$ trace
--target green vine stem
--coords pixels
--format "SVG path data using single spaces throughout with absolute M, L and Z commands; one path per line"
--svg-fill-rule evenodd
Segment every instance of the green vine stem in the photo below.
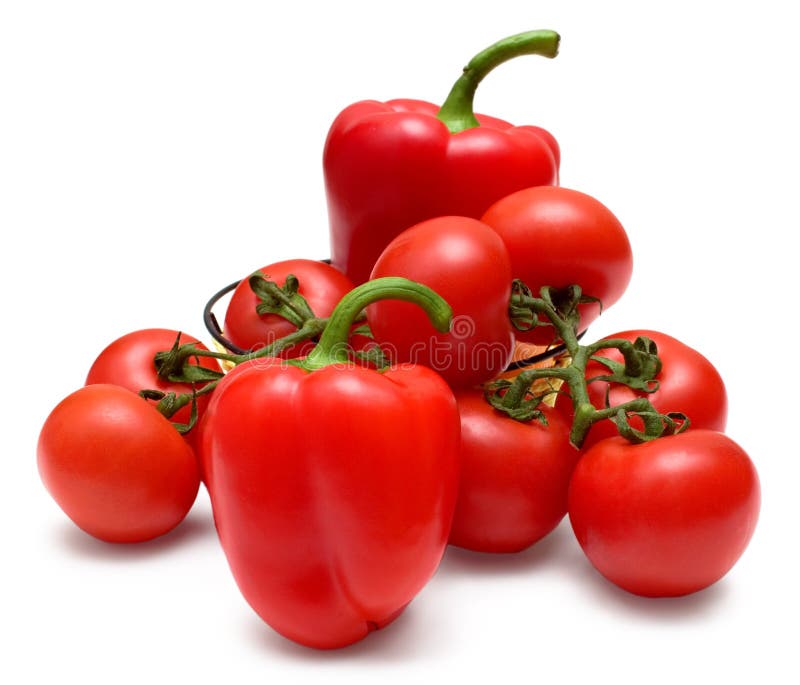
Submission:
M 437 330 L 447 332 L 451 326 L 452 311 L 448 304 L 430 288 L 404 278 L 386 277 L 366 282 L 345 295 L 328 318 L 315 318 L 310 309 L 304 314 L 302 325 L 295 331 L 258 350 L 244 354 L 227 353 L 197 348 L 194 343 L 179 345 L 180 334 L 172 350 L 156 353 L 155 364 L 160 376 L 174 382 L 192 383 L 192 393 L 166 393 L 155 390 L 143 390 L 138 393 L 147 399 L 157 400 L 157 408 L 165 417 L 170 418 L 185 405 L 193 404 L 192 418 L 188 424 L 173 424 L 181 433 L 189 432 L 196 421 L 196 403 L 198 397 L 213 392 L 224 374 L 190 363 L 193 357 L 210 357 L 237 365 L 254 359 L 275 356 L 285 349 L 301 342 L 319 337 L 318 342 L 306 358 L 285 360 L 286 364 L 296 365 L 310 371 L 329 365 L 350 362 L 350 348 L 348 341 L 354 323 L 363 320 L 363 311 L 370 303 L 385 299 L 397 299 L 415 303 L 423 309 Z M 290 299 L 296 292 L 296 287 L 290 286 L 295 291 L 287 293 Z M 297 306 L 296 301 L 292 298 L 292 306 Z
M 197 348 L 193 343 L 185 344 L 176 349 L 157 353 L 155 357 L 155 363 L 159 374 L 166 379 L 176 382 L 197 382 L 197 378 L 187 377 L 193 375 L 193 371 L 186 373 L 187 367 L 201 368 L 187 363 L 192 357 L 209 357 L 229 362 L 235 365 L 254 359 L 275 356 L 288 347 L 317 337 L 326 329 L 328 318 L 310 318 L 299 329 L 259 349 L 243 354 L 237 354 Z M 172 373 L 165 370 L 172 369 Z
M 180 345 L 180 332 L 172 348 L 155 354 L 154 363 L 158 376 L 169 381 L 191 385 L 193 391 L 185 393 L 166 392 L 149 389 L 141 390 L 139 394 L 143 397 L 157 402 L 156 407 L 166 418 L 170 418 L 183 407 L 192 404 L 191 418 L 188 424 L 173 423 L 180 433 L 187 433 L 194 425 L 197 418 L 197 398 L 212 392 L 224 375 L 221 371 L 206 368 L 196 363 L 199 357 L 209 357 L 236 365 L 250 360 L 278 355 L 284 349 L 317 337 L 322 334 L 328 322 L 328 318 L 317 318 L 305 299 L 299 293 L 299 280 L 292 274 L 288 274 L 283 287 L 269 280 L 259 271 L 248 277 L 248 284 L 259 300 L 255 310 L 258 315 L 275 314 L 285 319 L 295 326 L 297 330 L 257 350 L 242 354 L 238 354 L 198 348 L 192 343 Z
M 612 420 L 622 436 L 632 442 L 642 442 L 685 430 L 689 425 L 689 418 L 678 412 L 660 414 L 646 398 L 640 398 L 615 406 L 595 407 L 589 397 L 588 382 L 599 381 L 623 383 L 637 390 L 650 393 L 659 387 L 655 378 L 661 368 L 655 344 L 642 336 L 634 342 L 622 339 L 605 339 L 589 345 L 580 345 L 575 318 L 561 316 L 554 304 L 553 289 L 543 287 L 539 297 L 534 297 L 523 283 L 514 290 L 510 308 L 518 315 L 529 309 L 528 320 L 537 321 L 540 316 L 555 328 L 572 362 L 566 367 L 528 369 L 520 373 L 512 382 L 505 380 L 490 384 L 486 389 L 486 397 L 492 406 L 518 420 L 524 421 L 543 417 L 538 407 L 544 396 L 530 396 L 531 387 L 534 382 L 544 379 L 558 380 L 567 386 L 574 408 L 574 416 L 570 436 L 571 443 L 578 448 L 582 446 L 593 424 L 602 420 Z M 603 364 L 609 369 L 609 373 L 586 379 L 588 363 L 593 360 Z M 620 351 L 625 363 L 614 363 L 596 355 L 600 350 L 613 348 Z M 634 416 L 640 417 L 644 429 L 633 428 L 629 419 Z M 579 301 L 582 297 L 579 286 L 572 286 L 572 300 Z
M 556 32 L 548 30 L 535 30 L 514 35 L 499 41 L 474 56 L 463 70 L 462 75 L 458 78 L 437 114 L 437 118 L 445 124 L 451 133 L 457 133 L 480 125 L 474 113 L 473 104 L 476 91 L 479 84 L 488 73 L 501 64 L 513 58 L 524 55 L 539 55 L 553 59 L 558 53 L 560 38 Z
M 157 400 L 156 409 L 169 419 L 182 408 L 190 404 L 196 409 L 196 399 L 213 391 L 224 376 L 223 372 L 218 372 L 190 363 L 191 359 L 197 357 L 210 357 L 237 365 L 251 360 L 279 355 L 282 350 L 320 335 L 327 324 L 328 318 L 311 318 L 306 321 L 301 328 L 257 350 L 244 354 L 235 354 L 197 348 L 193 343 L 180 346 L 169 351 L 157 353 L 155 359 L 156 368 L 161 372 L 167 364 L 175 371 L 165 376 L 169 381 L 192 384 L 192 392 L 184 393 L 165 392 L 146 389 L 138 392 L 143 398 Z M 196 422 L 196 411 L 194 411 L 188 424 L 173 423 L 180 433 L 186 433 L 192 429 Z M 197 387 L 201 381 L 204 385 Z

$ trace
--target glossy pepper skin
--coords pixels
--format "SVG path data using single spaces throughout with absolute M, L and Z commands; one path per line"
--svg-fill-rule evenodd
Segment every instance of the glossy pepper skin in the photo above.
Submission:
M 216 389 L 204 421 L 201 449 L 208 466 L 208 484 L 219 538 L 236 581 L 245 598 L 262 619 L 287 638 L 315 648 L 338 648 L 352 643 L 395 619 L 435 572 L 446 546 L 457 494 L 459 421 L 454 395 L 438 374 L 424 367 L 410 365 L 378 372 L 329 355 L 336 310 L 316 349 L 301 362 L 250 362 L 224 379 Z M 350 327 L 346 321 L 340 332 L 345 340 Z M 362 300 L 352 314 L 366 306 Z M 384 283 L 408 280 L 382 279 Z
M 322 157 L 329 216 L 332 263 L 357 284 L 366 280 L 383 248 L 403 230 L 426 219 L 448 214 L 479 218 L 492 203 L 510 193 L 531 186 L 557 184 L 560 156 L 557 142 L 551 134 L 537 126 L 515 126 L 503 120 L 473 113 L 472 102 L 478 83 L 495 66 L 522 53 L 555 57 L 560 37 L 552 31 L 532 31 L 508 38 L 475 55 L 441 107 L 420 100 L 401 99 L 382 102 L 367 100 L 350 105 L 337 116 L 328 133 Z

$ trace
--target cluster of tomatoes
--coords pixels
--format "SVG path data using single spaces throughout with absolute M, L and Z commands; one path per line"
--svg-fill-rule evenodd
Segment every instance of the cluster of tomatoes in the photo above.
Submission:
M 410 173 L 411 162 L 398 147 L 394 177 L 369 167 L 356 188 L 350 175 L 335 180 L 332 158 L 347 146 L 341 136 L 374 134 L 375 126 L 342 125 L 339 117 L 326 146 L 326 179 L 331 213 L 333 264 L 303 258 L 270 264 L 243 279 L 232 293 L 222 328 L 226 349 L 209 347 L 180 332 L 153 328 L 130 333 L 103 349 L 88 373 L 86 384 L 60 403 L 45 421 L 37 449 L 42 481 L 69 517 L 86 532 L 108 542 L 141 542 L 169 532 L 188 514 L 202 481 L 209 493 L 219 538 L 237 583 L 249 604 L 273 629 L 302 644 L 323 648 L 346 646 L 394 620 L 433 575 L 448 544 L 484 553 L 514 553 L 529 547 L 552 531 L 567 514 L 581 548 L 601 574 L 629 592 L 649 596 L 676 596 L 700 590 L 721 578 L 740 557 L 754 531 L 760 504 L 758 476 L 748 455 L 724 433 L 728 401 L 721 376 L 702 354 L 662 332 L 631 330 L 587 344 L 581 337 L 593 320 L 622 296 L 630 280 L 633 261 L 627 234 L 613 213 L 594 197 L 556 185 L 558 160 L 556 141 L 538 128 L 514 133 L 537 151 L 536 184 L 522 164 L 517 178 L 503 164 L 491 166 L 493 198 L 468 212 L 477 195 L 446 190 L 435 196 L 393 191 L 341 199 L 369 182 L 428 183 Z M 390 233 L 368 232 L 362 218 L 374 214 L 383 230 L 392 202 L 398 206 Z M 357 115 L 395 121 L 376 102 L 354 105 Z M 476 128 L 454 132 L 426 121 L 441 139 L 466 140 Z M 482 117 L 476 127 L 505 136 L 510 124 Z M 552 31 L 525 38 L 554 55 Z M 441 211 L 441 199 L 449 194 L 462 211 Z M 402 101 L 396 112 L 410 117 L 411 101 Z

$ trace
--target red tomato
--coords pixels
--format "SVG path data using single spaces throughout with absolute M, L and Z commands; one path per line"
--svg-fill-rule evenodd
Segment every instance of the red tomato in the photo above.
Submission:
M 157 352 L 171 350 L 178 335 L 177 330 L 154 328 L 135 331 L 120 337 L 103 350 L 94 362 L 87 375 L 86 385 L 103 383 L 117 385 L 137 393 L 144 389 L 152 389 L 179 394 L 191 392 L 191 385 L 172 382 L 159 377 L 154 364 L 154 358 Z M 180 423 L 189 423 L 192 408 L 188 405 L 178 411 L 170 420 Z M 197 357 L 201 366 L 220 372 L 220 366 L 215 358 L 205 357 Z M 200 350 L 208 349 L 195 338 L 181 333 L 180 344 L 195 343 Z M 209 400 L 209 396 L 199 396 L 198 401 L 198 417 L 202 414 Z
M 622 384 L 610 384 L 600 381 L 588 384 L 590 399 L 597 409 L 605 406 L 607 388 L 611 405 L 615 406 L 640 397 L 646 397 L 659 413 L 682 412 L 690 418 L 690 429 L 703 428 L 722 432 L 726 425 L 728 401 L 724 383 L 719 373 L 707 358 L 692 348 L 667 334 L 649 330 L 630 330 L 611 335 L 603 339 L 620 338 L 633 342 L 638 336 L 646 336 L 656 343 L 658 355 L 662 362 L 662 368 L 656 379 L 659 383 L 658 390 L 652 393 L 634 390 Z M 593 425 L 584 444 L 587 448 L 604 438 L 616 436 L 618 432 L 611 420 L 604 420 Z M 599 362 L 591 362 L 587 367 L 587 377 L 608 373 L 608 369 Z M 602 356 L 619 362 L 623 361 L 621 354 L 615 349 L 599 351 L 597 356 Z M 572 414 L 571 399 L 563 394 L 559 397 L 558 406 L 565 409 L 571 418 Z M 643 427 L 633 418 L 631 424 L 638 428 Z
M 352 282 L 335 267 L 320 261 L 304 259 L 292 259 L 271 264 L 259 269 L 266 277 L 283 287 L 289 274 L 296 276 L 299 284 L 298 293 L 304 297 L 316 317 L 323 318 L 328 317 L 339 300 L 354 287 Z M 226 311 L 224 327 L 224 333 L 228 340 L 244 350 L 257 350 L 297 330 L 294 324 L 277 314 L 259 314 L 255 311 L 259 301 L 245 277 L 234 291 Z M 304 345 L 296 345 L 282 351 L 279 356 L 283 358 L 303 357 L 314 345 L 310 342 Z
M 635 594 L 654 597 L 685 595 L 705 588 L 724 576 L 744 551 L 754 531 L 760 507 L 760 489 L 757 473 L 748 455 L 731 439 L 719 432 L 697 429 L 639 444 L 632 444 L 620 437 L 603 440 L 587 451 L 575 469 L 569 489 L 569 517 L 577 539 L 590 561 L 601 574 L 620 587 Z
M 370 305 L 366 310 L 369 324 L 376 339 L 394 361 L 418 363 L 437 370 L 453 387 L 473 386 L 497 376 L 506 368 L 514 349 L 514 336 L 508 314 L 511 283 L 511 270 L 508 253 L 502 241 L 494 231 L 477 220 L 465 217 L 450 216 L 428 220 L 407 229 L 388 245 L 376 263 L 371 278 L 401 276 L 428 286 L 445 299 L 453 310 L 453 326 L 449 333 L 438 333 L 418 306 L 402 301 L 386 300 Z
M 528 188 L 511 194 L 494 203 L 480 219 L 496 230 L 505 243 L 511 258 L 513 278 L 522 280 L 538 296 L 541 287 L 565 288 L 571 285 L 580 285 L 584 294 L 599 299 L 604 309 L 614 304 L 626 289 L 632 274 L 632 251 L 626 232 L 612 212 L 593 197 L 577 191 L 557 186 L 543 186 Z M 518 338 L 537 344 L 549 344 L 553 338 L 553 328 L 546 326 L 516 333 Z M 600 313 L 600 305 L 594 303 L 579 305 L 581 319 L 580 329 L 584 330 Z
M 527 548 L 555 528 L 567 512 L 567 493 L 570 477 L 580 454 L 569 442 L 569 425 L 560 413 L 546 406 L 542 407 L 548 422 L 547 427 L 538 421 L 519 422 L 492 408 L 484 398 L 481 391 L 471 389 L 456 393 L 461 419 L 461 473 L 455 514 L 449 540 L 450 544 L 481 552 L 515 552 Z
M 141 542 L 157 537 L 171 530 L 183 520 L 195 500 L 199 486 L 198 469 L 193 452 L 169 421 L 143 399 L 130 391 L 115 385 L 97 384 L 83 387 L 59 403 L 47 418 L 40 433 L 37 452 L 38 467 L 42 481 L 54 499 L 75 524 L 90 535 L 109 542 Z

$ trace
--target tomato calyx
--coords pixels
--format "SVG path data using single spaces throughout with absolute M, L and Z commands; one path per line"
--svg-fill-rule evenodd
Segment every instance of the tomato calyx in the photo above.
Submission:
M 573 402 L 574 412 L 570 441 L 577 448 L 581 447 L 594 423 L 608 419 L 615 424 L 620 435 L 634 444 L 685 431 L 689 426 L 689 418 L 681 412 L 659 413 L 644 396 L 615 406 L 610 405 L 608 391 L 605 397 L 605 406 L 597 408 L 590 400 L 587 383 L 599 381 L 624 384 L 649 394 L 658 390 L 657 374 L 662 369 L 655 342 L 642 335 L 632 342 L 624 339 L 605 339 L 589 345 L 581 345 L 577 332 L 577 304 L 585 297 L 578 286 L 570 286 L 563 297 L 555 297 L 553 288 L 543 287 L 535 298 L 525 283 L 515 282 L 512 306 L 529 311 L 535 326 L 543 318 L 555 328 L 571 360 L 568 365 L 548 368 L 534 368 L 523 371 L 513 381 L 499 380 L 486 386 L 485 397 L 494 408 L 519 421 L 542 420 L 543 415 L 538 406 L 550 395 L 565 385 Z M 610 372 L 586 378 L 587 365 L 591 361 L 599 362 Z M 619 350 L 623 363 L 596 356 L 598 351 L 611 348 Z M 637 428 L 630 422 L 636 416 L 643 427 Z
M 517 330 L 527 332 L 537 327 L 546 326 L 558 328 L 550 317 L 551 313 L 555 314 L 572 330 L 573 334 L 577 334 L 580 323 L 579 305 L 584 304 L 596 303 L 602 308 L 602 304 L 599 299 L 583 293 L 580 286 L 574 285 L 559 289 L 547 286 L 541 288 L 539 298 L 534 296 L 531 289 L 521 279 L 515 279 L 512 284 L 509 306 L 509 316 L 512 324 Z
M 182 434 L 188 433 L 197 422 L 198 416 L 197 397 L 212 391 L 218 381 L 223 377 L 224 373 L 200 365 L 200 356 L 217 356 L 197 347 L 194 343 L 180 344 L 182 333 L 178 332 L 172 347 L 168 350 L 157 353 L 153 361 L 159 377 L 170 382 L 186 384 L 191 387 L 191 392 L 183 393 L 153 389 L 141 389 L 138 394 L 144 399 L 157 401 L 155 407 L 165 418 L 170 419 L 182 408 L 191 404 L 190 417 L 188 422 L 172 422 L 174 427 Z
M 592 345 L 593 353 L 591 360 L 600 363 L 608 369 L 610 373 L 597 375 L 587 379 L 587 383 L 602 381 L 609 383 L 622 383 L 634 389 L 648 393 L 652 393 L 658 390 L 659 382 L 656 378 L 662 367 L 656 343 L 652 340 L 644 336 L 639 336 L 632 342 L 621 339 L 610 339 L 596 342 Z M 611 348 L 619 350 L 623 357 L 624 363 L 602 356 L 593 354 L 600 350 Z
M 186 343 L 182 345 L 180 340 L 183 333 L 179 332 L 171 349 L 166 351 L 159 352 L 155 355 L 154 364 L 159 377 L 167 381 L 191 384 L 212 382 L 222 377 L 222 372 L 207 368 L 199 365 L 199 356 L 217 356 L 207 354 L 208 350 L 201 350 L 193 343 Z
M 184 393 L 166 392 L 150 389 L 140 390 L 138 394 L 144 399 L 157 401 L 155 407 L 165 418 L 169 419 L 186 405 L 191 404 L 190 417 L 188 422 L 170 422 L 181 435 L 188 433 L 196 424 L 198 419 L 198 406 L 197 399 L 199 395 L 212 391 L 216 381 L 199 390 L 193 384 L 191 393 Z
M 628 402 L 615 407 L 610 407 L 597 413 L 597 421 L 608 417 L 616 426 L 620 435 L 632 443 L 640 443 L 671 435 L 680 433 L 689 428 L 690 422 L 689 417 L 681 412 L 669 412 L 665 414 L 659 413 L 645 398 Z M 634 428 L 629 421 L 633 417 L 639 417 L 644 425 L 644 430 Z M 607 411 L 613 411 L 611 415 L 607 415 Z
M 517 421 L 524 422 L 535 420 L 546 426 L 548 423 L 545 412 L 539 407 L 544 404 L 549 393 L 532 391 L 530 387 L 523 387 L 524 384 L 510 381 L 506 379 L 500 379 L 487 385 L 484 390 L 484 396 L 487 402 L 496 409 L 505 413 Z M 550 392 L 559 392 L 552 385 Z
M 251 275 L 248 280 L 249 286 L 259 299 L 256 311 L 259 315 L 270 314 L 275 314 L 287 320 L 300 330 L 309 320 L 314 319 L 315 315 L 305 298 L 299 294 L 299 279 L 293 274 L 288 274 L 283 287 L 265 277 L 263 273 L 259 271 Z

